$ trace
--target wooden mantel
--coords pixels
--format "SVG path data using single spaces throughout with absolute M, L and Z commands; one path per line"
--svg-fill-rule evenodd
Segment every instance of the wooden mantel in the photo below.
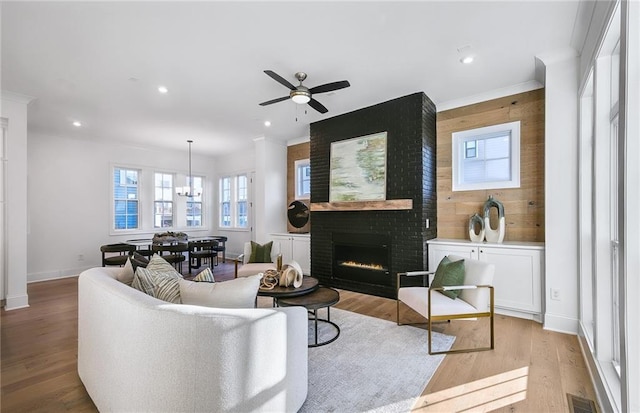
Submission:
M 363 201 L 341 202 L 327 202 L 311 203 L 310 208 L 312 212 L 333 211 L 353 211 L 376 210 L 409 210 L 413 208 L 413 199 L 393 199 L 395 200 L 377 201 Z

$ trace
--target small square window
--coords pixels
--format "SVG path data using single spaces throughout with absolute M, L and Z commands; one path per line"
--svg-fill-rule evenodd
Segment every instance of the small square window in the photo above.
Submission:
M 477 190 L 504 188 L 520 188 L 520 121 L 508 123 L 458 132 L 452 134 L 452 191 Z
M 295 183 L 296 187 L 295 192 L 295 199 L 310 199 L 310 159 L 304 159 L 295 161 Z

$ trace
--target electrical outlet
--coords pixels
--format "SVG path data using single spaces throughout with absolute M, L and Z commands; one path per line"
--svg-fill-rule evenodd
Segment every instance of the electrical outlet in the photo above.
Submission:
M 560 300 L 560 290 L 556 289 L 551 289 L 551 299 L 554 300 Z
M 82 254 L 78 254 L 77 259 L 79 261 L 84 261 L 84 255 Z
M 426 229 L 429 229 L 430 225 L 430 220 L 428 219 L 426 219 L 425 224 Z

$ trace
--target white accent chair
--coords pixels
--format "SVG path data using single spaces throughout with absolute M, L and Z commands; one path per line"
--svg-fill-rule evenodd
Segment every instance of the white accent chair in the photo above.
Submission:
M 495 265 L 486 262 L 450 255 L 448 260 L 455 261 L 464 259 L 465 275 L 463 285 L 458 286 L 428 287 L 436 271 L 416 271 L 397 274 L 397 325 L 403 325 L 400 320 L 400 301 L 427 319 L 428 329 L 428 342 L 429 354 L 459 353 L 494 349 L 494 298 L 493 279 L 495 271 Z M 467 348 L 444 351 L 432 351 L 432 322 L 447 321 L 454 319 L 462 319 L 473 320 L 487 316 L 490 320 L 490 347 Z M 402 281 L 412 277 L 423 277 L 422 286 L 402 286 Z M 459 296 L 455 299 L 451 299 L 440 292 L 446 290 L 462 290 Z
M 271 256 L 271 263 L 248 263 L 251 255 L 251 242 L 245 242 L 243 254 L 238 256 L 235 261 L 235 278 L 248 276 L 263 272 L 269 269 L 276 269 L 276 263 L 277 257 L 281 252 L 281 248 L 280 243 L 274 241 L 272 245 Z M 240 262 L 242 265 L 238 266 Z

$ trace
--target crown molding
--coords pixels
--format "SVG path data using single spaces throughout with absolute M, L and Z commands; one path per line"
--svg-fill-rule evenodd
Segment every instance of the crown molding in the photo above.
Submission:
M 6 100 L 27 105 L 33 100 L 37 98 L 30 96 L 14 92 L 4 90 L 0 90 L 1 100 Z

